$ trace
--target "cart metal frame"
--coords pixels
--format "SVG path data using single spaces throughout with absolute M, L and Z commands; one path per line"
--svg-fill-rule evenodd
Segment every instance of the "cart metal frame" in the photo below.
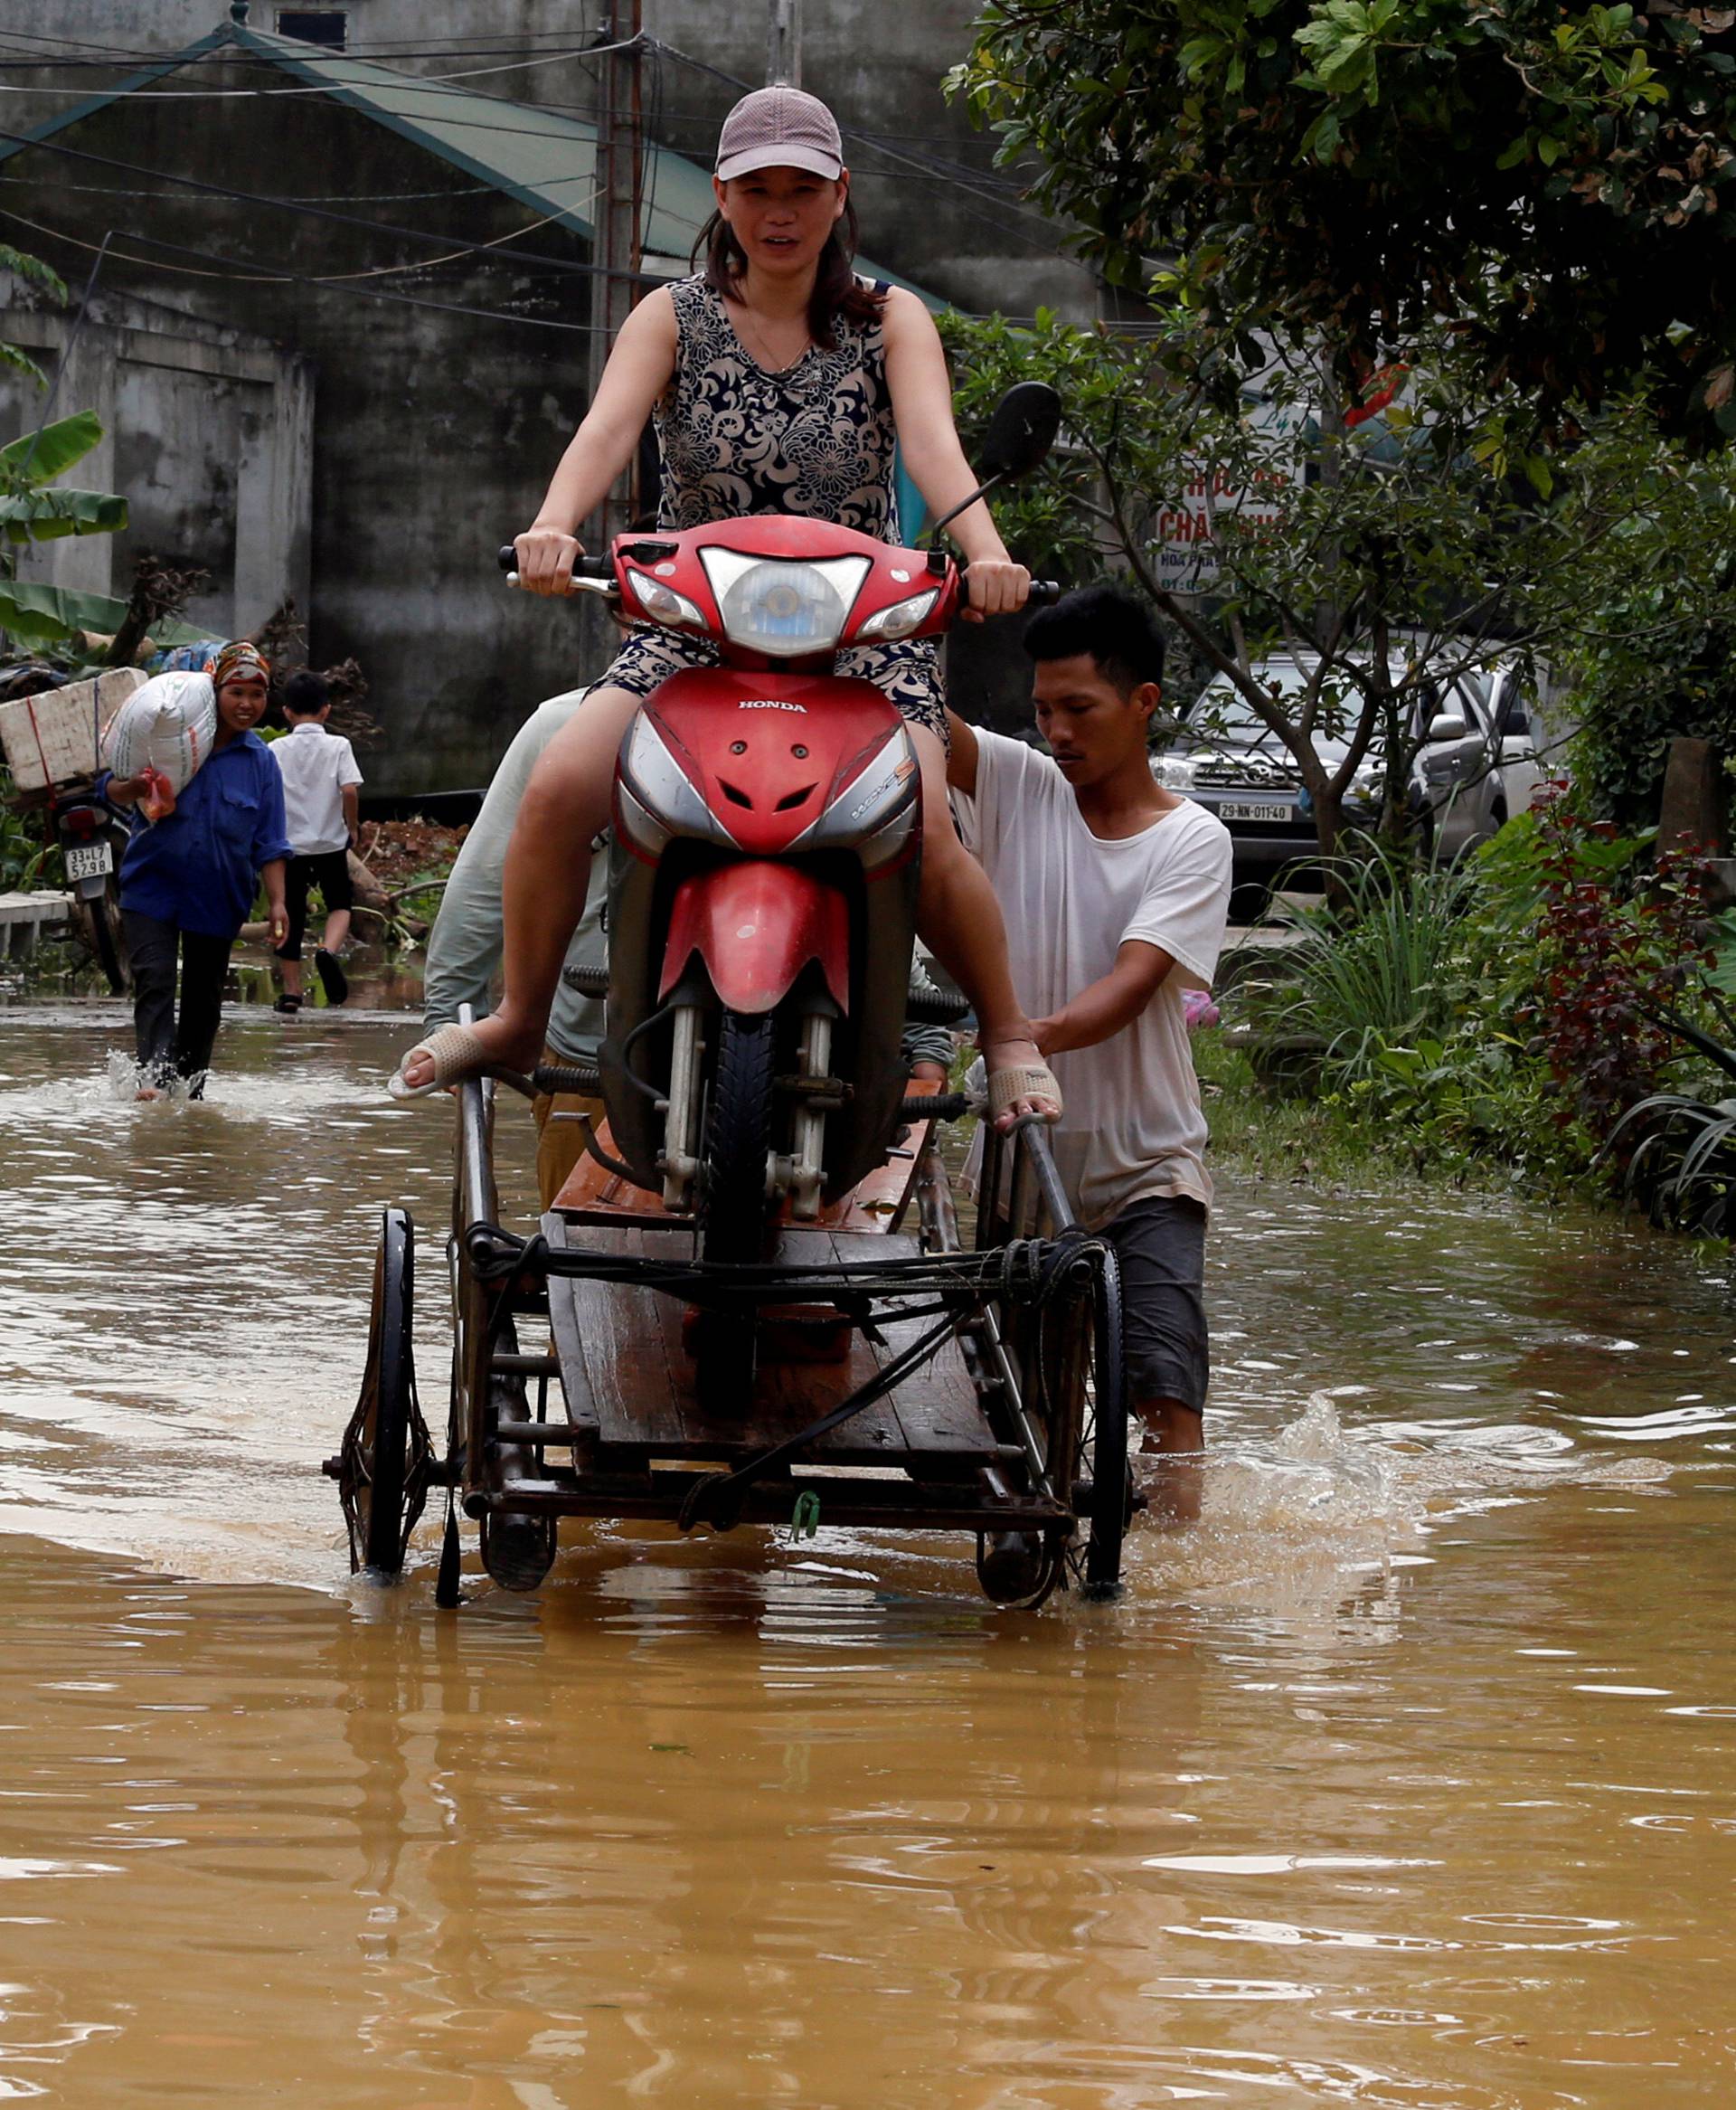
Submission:
M 389 1578 L 401 1570 L 409 1535 L 430 1487 L 448 1490 L 437 1598 L 458 1603 L 458 1510 L 479 1524 L 483 1568 L 504 1587 L 534 1589 L 553 1562 L 561 1518 L 651 1519 L 726 1530 L 739 1524 L 975 1533 L 979 1575 L 996 1602 L 1034 1607 L 1059 1586 L 1100 1599 L 1118 1594 L 1123 1536 L 1131 1512 L 1118 1271 L 1113 1249 L 1075 1225 L 1040 1121 L 986 1133 L 975 1244 L 962 1244 L 950 1182 L 926 1116 L 957 1102 L 908 1101 L 909 1131 L 881 1183 L 892 1206 L 878 1216 L 849 1199 L 817 1226 L 786 1225 L 771 1263 L 727 1266 L 696 1261 L 693 1225 L 618 1179 L 573 1197 L 572 1182 L 528 1237 L 502 1228 L 494 1169 L 495 1083 L 484 1079 L 458 1088 L 452 1217 L 446 1245 L 455 1346 L 443 1453 L 429 1439 L 417 1398 L 410 1329 L 414 1230 L 405 1211 L 384 1212 L 367 1374 L 342 1452 L 327 1462 L 350 1521 L 353 1565 Z M 693 1311 L 756 1311 L 779 1342 L 741 1414 L 702 1413 L 693 1394 L 685 1330 Z M 900 1229 L 913 1206 L 920 1235 Z

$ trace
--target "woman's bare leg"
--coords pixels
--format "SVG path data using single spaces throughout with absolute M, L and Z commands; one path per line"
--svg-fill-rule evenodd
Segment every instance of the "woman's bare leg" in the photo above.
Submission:
M 503 876 L 504 944 L 503 992 L 499 1007 L 475 1027 L 489 1065 L 528 1072 L 537 1061 L 557 980 L 587 898 L 592 838 L 609 821 L 615 759 L 625 731 L 644 699 L 612 686 L 594 690 L 540 756 L 522 800 L 506 855 Z M 415 1088 L 432 1075 L 431 1059 L 420 1055 L 404 1066 L 406 1083 Z
M 952 824 L 947 791 L 945 752 L 938 736 L 924 727 L 910 726 L 921 769 L 924 826 L 922 869 L 918 914 L 919 932 L 970 1001 L 978 1021 L 978 1039 L 989 1071 L 1043 1063 L 1013 986 L 1003 917 L 998 901 L 985 872 L 965 849 Z M 1044 1095 L 1025 1094 L 1015 1100 L 997 1125 L 1007 1126 L 1021 1115 L 1034 1112 L 1052 1120 L 1060 1112 L 1059 1102 Z

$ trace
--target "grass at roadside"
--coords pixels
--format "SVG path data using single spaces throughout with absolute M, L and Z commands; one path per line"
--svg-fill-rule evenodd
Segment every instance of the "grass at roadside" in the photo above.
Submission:
M 1510 1169 L 1497 1163 L 1430 1168 L 1406 1141 L 1395 1143 L 1390 1127 L 1363 1117 L 1344 1102 L 1308 1088 L 1280 1094 L 1269 1090 L 1257 1078 L 1248 1054 L 1221 1029 L 1208 1028 L 1194 1034 L 1192 1047 L 1210 1130 L 1209 1166 L 1243 1179 L 1303 1185 L 1332 1191 L 1381 1191 L 1425 1182 L 1434 1187 L 1490 1192 L 1510 1191 L 1515 1183 Z

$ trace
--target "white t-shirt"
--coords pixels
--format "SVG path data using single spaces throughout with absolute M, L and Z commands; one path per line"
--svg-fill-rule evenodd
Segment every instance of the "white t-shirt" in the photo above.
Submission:
M 1021 741 L 977 731 L 976 792 L 954 796 L 967 842 L 983 865 L 1004 909 L 1014 989 L 1030 1017 L 1047 1017 L 1112 970 L 1120 944 L 1133 939 L 1158 947 L 1176 961 L 1141 1015 L 1106 1042 L 1051 1059 L 1066 1106 L 1052 1140 L 1058 1169 L 1080 1223 L 1098 1229 L 1138 1198 L 1167 1195 L 1190 1196 L 1209 1206 L 1212 1187 L 1203 1159 L 1208 1132 L 1193 1065 L 1183 1003 L 1184 987 L 1210 988 L 1225 932 L 1231 869 L 1231 838 L 1222 822 L 1199 805 L 1186 800 L 1133 837 L 1105 840 L 1093 835 L 1080 812 L 1074 792 L 1051 759 Z
M 283 777 L 288 838 L 299 856 L 344 850 L 349 837 L 343 814 L 342 789 L 363 781 L 347 737 L 331 734 L 317 719 L 295 722 L 286 736 L 269 744 Z

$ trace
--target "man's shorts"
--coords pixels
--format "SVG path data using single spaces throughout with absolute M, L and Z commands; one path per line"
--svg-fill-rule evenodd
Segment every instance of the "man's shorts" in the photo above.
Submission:
M 1202 1287 L 1207 1210 L 1192 1197 L 1165 1196 L 1138 1199 L 1099 1233 L 1118 1253 L 1121 1280 L 1126 1377 L 1129 1404 L 1162 1398 L 1176 1400 L 1198 1412 L 1203 1410 L 1209 1378 L 1209 1344 Z

